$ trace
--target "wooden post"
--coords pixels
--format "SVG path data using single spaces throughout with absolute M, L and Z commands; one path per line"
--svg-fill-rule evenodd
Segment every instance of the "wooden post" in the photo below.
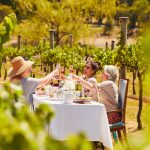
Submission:
M 113 40 L 112 39 L 111 46 L 111 50 L 114 50 L 115 45 L 115 41 Z
M 18 35 L 18 50 L 20 50 L 21 46 L 21 35 Z
M 28 44 L 28 43 L 27 39 L 25 39 L 24 44 L 26 47 Z
M 72 34 L 69 34 L 69 39 L 70 49 L 72 46 L 73 38 Z
M 106 42 L 106 51 L 108 48 L 108 42 Z
M 127 40 L 127 24 L 129 17 L 119 17 L 121 24 L 121 45 L 124 49 L 125 44 L 126 46 Z
M 54 34 L 55 30 L 53 29 L 49 31 L 50 35 L 50 48 L 53 49 L 54 49 Z
M 32 74 L 32 77 L 35 78 L 35 74 Z
M 124 48 L 127 42 L 127 24 L 129 17 L 119 17 L 121 24 L 121 49 L 125 49 Z M 126 77 L 126 68 L 125 64 L 122 64 L 121 68 L 120 69 L 120 78 L 121 78 L 125 79 Z
M 44 72 L 47 72 L 47 68 L 45 66 L 44 68 Z
M 46 43 L 46 39 L 44 37 L 43 42 L 43 47 L 45 47 Z

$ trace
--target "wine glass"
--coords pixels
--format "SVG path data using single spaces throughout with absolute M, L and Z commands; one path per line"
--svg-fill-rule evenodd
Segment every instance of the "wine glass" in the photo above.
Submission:
M 74 69 L 73 65 L 70 65 L 69 70 L 70 73 L 74 73 Z
M 61 73 L 64 75 L 65 75 L 65 67 L 61 67 L 60 72 Z

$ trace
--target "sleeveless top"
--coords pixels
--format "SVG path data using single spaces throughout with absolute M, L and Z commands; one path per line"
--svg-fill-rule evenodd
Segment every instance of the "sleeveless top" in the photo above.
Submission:
M 93 100 L 97 101 L 97 91 L 92 91 L 84 87 L 82 87 L 82 91 L 83 95 L 88 97 L 92 97 Z M 93 77 L 85 79 L 86 81 L 92 83 L 93 84 L 97 84 L 97 81 L 95 77 Z

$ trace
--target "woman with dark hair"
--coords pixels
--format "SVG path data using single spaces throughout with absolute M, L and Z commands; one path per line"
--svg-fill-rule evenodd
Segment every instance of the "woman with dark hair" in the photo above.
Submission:
M 83 79 L 90 83 L 95 84 L 97 83 L 97 81 L 95 77 L 96 73 L 97 72 L 99 68 L 98 63 L 90 61 L 91 62 L 87 62 L 84 68 L 83 73 L 84 77 L 83 75 Z M 95 100 L 97 100 L 97 98 L 96 93 L 92 92 L 91 90 L 84 87 L 83 86 L 82 91 L 83 96 L 86 96 L 91 97 Z

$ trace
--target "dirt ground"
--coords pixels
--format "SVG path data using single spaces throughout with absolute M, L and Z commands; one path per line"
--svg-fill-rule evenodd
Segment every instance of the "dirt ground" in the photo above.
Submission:
M 99 47 L 106 48 L 106 42 L 108 42 L 108 46 L 110 49 L 111 45 L 111 41 L 115 41 L 115 47 L 118 41 L 118 38 L 112 36 L 110 37 L 105 36 L 107 37 L 101 36 L 101 37 L 92 39 L 93 38 L 89 39 L 89 44 L 92 45 L 96 45 L 94 46 Z M 128 38 L 127 43 L 128 44 L 130 44 L 134 42 L 134 39 L 132 38 Z

